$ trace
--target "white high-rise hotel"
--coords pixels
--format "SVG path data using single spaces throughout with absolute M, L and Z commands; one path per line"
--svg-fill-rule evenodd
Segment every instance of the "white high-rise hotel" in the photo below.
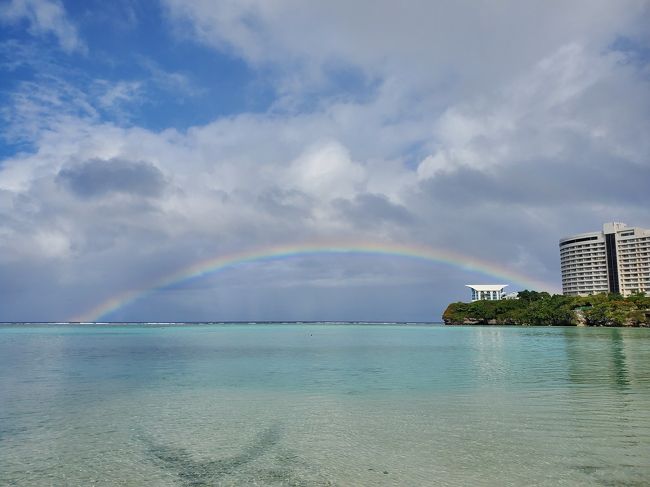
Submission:
M 606 223 L 603 227 L 603 231 L 579 234 L 561 239 L 559 243 L 560 252 L 563 294 L 575 296 L 609 292 L 617 292 L 626 297 L 639 291 L 650 295 L 650 230 L 634 227 L 629 227 L 622 223 Z

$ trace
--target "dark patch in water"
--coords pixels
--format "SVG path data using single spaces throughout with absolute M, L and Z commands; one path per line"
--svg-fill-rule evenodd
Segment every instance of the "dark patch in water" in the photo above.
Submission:
M 173 447 L 157 444 L 151 441 L 147 442 L 148 450 L 158 463 L 168 470 L 176 472 L 183 485 L 195 487 L 214 485 L 222 478 L 235 472 L 263 455 L 278 443 L 280 437 L 278 428 L 268 428 L 259 434 L 254 442 L 237 455 L 221 459 L 205 461 L 196 461 L 189 452 L 183 448 Z
M 144 440 L 150 453 L 153 457 L 155 462 L 167 470 L 176 474 L 182 485 L 190 487 L 199 487 L 219 485 L 224 478 L 230 475 L 237 474 L 242 475 L 242 471 L 253 462 L 275 448 L 280 440 L 280 432 L 278 427 L 272 427 L 263 431 L 256 437 L 255 441 L 243 450 L 240 454 L 220 459 L 204 461 L 197 461 L 186 449 L 158 444 L 150 440 Z M 327 481 L 317 481 L 302 479 L 295 475 L 293 465 L 300 463 L 297 455 L 287 451 L 279 451 L 276 456 L 276 466 L 272 468 L 249 470 L 246 476 L 250 476 L 251 483 L 271 484 L 295 487 L 305 487 L 315 485 L 333 485 Z
M 647 487 L 648 483 L 647 479 L 642 479 L 636 480 L 632 479 L 628 480 L 614 479 L 608 479 L 606 480 L 602 480 L 598 482 L 601 485 L 608 487 Z
M 0 428 L 0 443 L 6 438 L 11 438 L 26 433 L 28 430 L 27 426 L 11 425 L 5 424 L 7 425 L 2 425 L 2 428 Z
M 604 469 L 605 468 L 604 466 L 594 465 L 574 465 L 576 466 L 571 467 L 586 474 L 593 474 Z
M 644 487 L 648 485 L 647 479 L 630 479 L 594 478 L 598 475 L 604 475 L 608 471 L 607 467 L 600 465 L 574 465 L 572 468 L 592 477 L 592 483 L 607 487 Z M 633 467 L 633 465 L 621 465 L 627 467 Z

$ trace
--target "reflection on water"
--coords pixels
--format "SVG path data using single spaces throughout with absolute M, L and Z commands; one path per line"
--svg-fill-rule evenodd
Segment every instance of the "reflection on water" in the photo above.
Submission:
M 266 485 L 648 485 L 650 468 L 650 330 L 612 329 L 479 327 L 230 325 L 190 327 L 0 328 L 0 485 L 148 485 L 153 486 Z
M 621 331 L 617 329 L 612 329 L 612 343 L 611 347 L 612 355 L 612 370 L 616 385 L 623 389 L 627 388 L 629 385 L 628 373 L 626 363 L 623 338 Z
M 633 329 L 607 328 L 599 329 L 587 329 L 563 328 L 563 333 L 566 340 L 567 362 L 570 380 L 577 384 L 589 385 L 608 384 L 617 388 L 622 391 L 629 390 L 632 385 L 647 388 L 650 383 L 650 368 L 647 364 L 648 357 L 647 342 L 649 338 L 647 330 Z
M 562 330 L 566 343 L 568 375 L 571 386 L 568 404 L 571 409 L 572 423 L 575 434 L 582 442 L 575 454 L 575 468 L 604 485 L 646 485 L 648 481 L 647 457 L 650 451 L 648 443 L 640 437 L 650 433 L 650 416 L 648 412 L 648 395 L 650 391 L 649 358 L 650 338 L 645 330 L 633 329 L 577 329 L 567 328 Z M 611 480 L 612 472 L 607 463 L 607 457 L 612 454 L 613 446 L 617 446 L 622 464 L 616 472 L 619 478 L 616 482 Z

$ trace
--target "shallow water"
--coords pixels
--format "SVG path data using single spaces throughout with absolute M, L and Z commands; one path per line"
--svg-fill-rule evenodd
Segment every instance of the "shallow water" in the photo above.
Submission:
M 650 481 L 650 329 L 523 328 L 416 326 L 266 324 L 262 325 L 132 326 L 0 326 L 0 485 L 104 485 L 163 486 L 252 485 L 302 486 L 339 485 L 648 485 Z

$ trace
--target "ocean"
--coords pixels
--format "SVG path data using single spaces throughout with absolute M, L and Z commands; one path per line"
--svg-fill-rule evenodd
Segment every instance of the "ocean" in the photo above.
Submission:
M 511 327 L 447 327 L 435 324 L 263 324 L 113 325 L 0 325 L 0 486 L 251 486 L 393 486 L 650 485 L 650 329 Z

